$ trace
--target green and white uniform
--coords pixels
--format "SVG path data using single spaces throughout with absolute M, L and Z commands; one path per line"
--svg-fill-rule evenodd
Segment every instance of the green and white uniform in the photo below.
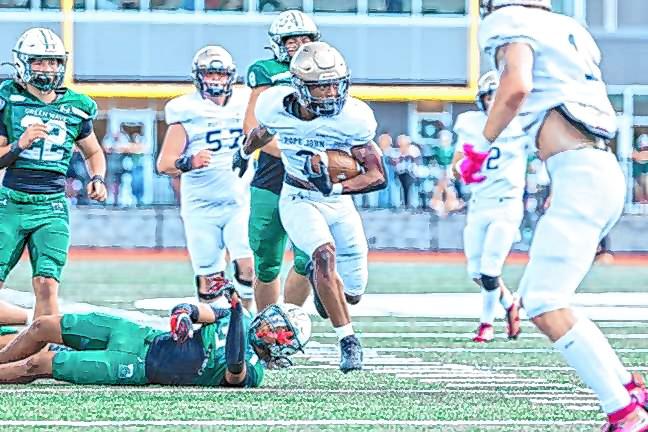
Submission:
M 73 147 L 76 141 L 83 138 L 97 111 L 96 103 L 87 96 L 63 88 L 54 103 L 44 103 L 10 80 L 0 83 L 0 117 L 2 134 L 7 137 L 9 143 L 17 141 L 29 125 L 40 122 L 48 126 L 48 139 L 35 141 L 30 148 L 22 151 L 17 160 L 7 167 L 0 194 L 0 280 L 4 281 L 7 275 L 16 264 L 26 245 L 29 251 L 34 276 L 50 277 L 59 280 L 61 271 L 66 262 L 69 243 L 69 211 L 64 192 L 66 175 L 73 152 Z
M 210 386 L 223 386 L 226 369 L 225 344 L 229 322 L 229 314 L 212 324 L 203 325 L 193 338 L 182 344 L 173 341 L 169 333 L 114 316 L 98 313 L 84 314 L 64 314 L 61 320 L 61 326 L 64 344 L 76 350 L 59 352 L 54 356 L 52 368 L 54 379 L 80 384 L 138 385 L 155 384 Z M 264 377 L 264 366 L 249 344 L 246 351 L 246 362 L 248 377 L 246 386 L 259 387 Z M 246 335 L 253 317 L 246 310 L 243 317 Z
M 249 221 L 249 243 L 254 253 L 255 269 L 256 277 L 263 282 L 270 282 L 278 277 L 281 269 L 281 265 L 288 237 L 279 217 L 278 205 L 285 172 L 281 159 L 261 151 L 259 155 L 256 172 L 251 184 L 251 213 Z M 289 71 L 289 64 L 280 62 L 275 59 L 267 59 L 258 61 L 248 68 L 247 79 L 248 86 L 252 88 L 290 84 L 291 75 Z M 294 264 L 295 271 L 301 275 L 306 275 L 306 268 L 310 258 L 307 254 L 293 247 L 295 253 Z

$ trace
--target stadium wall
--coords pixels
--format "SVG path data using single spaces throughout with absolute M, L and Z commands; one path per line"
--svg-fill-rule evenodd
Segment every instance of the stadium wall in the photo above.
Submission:
M 127 209 L 75 208 L 71 209 L 72 246 L 93 247 L 141 248 L 172 248 L 185 247 L 184 232 L 178 209 L 157 207 L 150 209 Z M 361 210 L 360 212 L 370 248 L 374 250 L 385 249 L 431 251 L 462 250 L 462 233 L 465 222 L 465 214 L 455 214 L 445 218 L 440 218 L 431 213 L 393 210 Z M 648 218 L 645 216 L 625 215 L 610 234 L 610 247 L 612 251 L 648 252 Z M 517 250 L 526 250 L 530 239 L 526 238 L 513 247 Z

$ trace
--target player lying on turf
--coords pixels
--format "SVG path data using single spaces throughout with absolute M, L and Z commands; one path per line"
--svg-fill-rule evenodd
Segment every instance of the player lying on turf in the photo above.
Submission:
M 324 42 L 313 42 L 302 45 L 292 59 L 290 68 L 293 86 L 276 86 L 263 92 L 258 99 L 255 112 L 259 127 L 252 130 L 234 165 L 239 168 L 242 160 L 277 138 L 286 173 L 279 203 L 280 219 L 289 237 L 296 247 L 309 255 L 312 263 L 311 280 L 314 287 L 315 304 L 321 317 L 330 319 L 340 343 L 341 355 L 340 368 L 344 373 L 362 368 L 362 348 L 354 332 L 347 303 L 357 304 L 365 291 L 368 277 L 367 260 L 368 248 L 360 217 L 349 195 L 383 189 L 387 184 L 380 150 L 373 141 L 376 125 L 373 110 L 363 102 L 348 96 L 350 77 L 345 60 L 337 50 Z M 331 174 L 328 169 L 335 166 L 333 159 L 346 161 L 363 167 L 363 172 L 356 171 L 354 176 L 341 178 Z
M 147 384 L 256 387 L 262 383 L 265 367 L 284 367 L 290 365 L 289 356 L 303 349 L 310 336 L 311 328 L 310 319 L 300 307 L 291 304 L 270 305 L 254 318 L 243 307 L 230 281 L 223 280 L 225 292 L 231 292 L 231 307 L 221 308 L 215 304 L 178 304 L 171 312 L 170 320 L 171 332 L 165 332 L 114 316 L 97 313 L 39 317 L 0 352 L 0 383 L 28 383 L 38 378 L 50 378 L 78 384 L 92 384 L 143 385 Z M 49 352 L 42 349 L 49 343 L 63 344 L 76 351 Z M 193 324 L 203 324 L 199 330 L 193 331 Z

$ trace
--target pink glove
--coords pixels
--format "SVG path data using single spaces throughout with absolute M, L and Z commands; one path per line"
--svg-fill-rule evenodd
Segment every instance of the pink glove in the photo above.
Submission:
M 462 179 L 465 184 L 479 183 L 485 180 L 486 176 L 480 174 L 481 168 L 489 153 L 488 151 L 484 152 L 475 151 L 472 144 L 464 143 L 463 148 L 464 158 L 460 160 L 457 167 L 457 171 L 461 174 Z

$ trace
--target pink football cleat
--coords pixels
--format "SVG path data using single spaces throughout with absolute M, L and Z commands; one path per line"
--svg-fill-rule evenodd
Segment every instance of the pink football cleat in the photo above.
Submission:
M 477 343 L 484 343 L 491 342 L 494 338 L 494 330 L 492 325 L 487 323 L 481 323 L 477 330 L 476 336 L 472 340 Z
M 634 401 L 631 405 L 609 416 L 609 422 L 605 424 L 601 430 L 601 432 L 648 432 L 648 412 Z M 621 420 L 617 420 L 613 417 L 618 417 L 623 416 Z

